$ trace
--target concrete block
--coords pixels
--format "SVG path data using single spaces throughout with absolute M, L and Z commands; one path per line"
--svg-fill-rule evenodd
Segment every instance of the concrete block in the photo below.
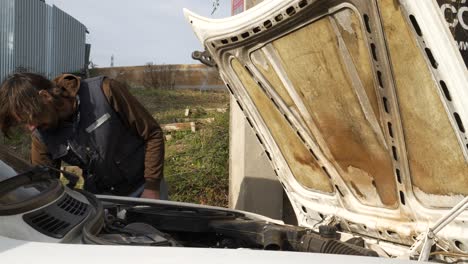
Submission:
M 231 95 L 230 130 L 230 175 L 229 198 L 229 204 L 230 208 L 243 210 L 268 216 L 277 219 L 282 219 L 283 215 L 283 190 L 282 186 L 277 179 L 270 162 L 266 155 L 253 130 L 248 124 L 243 113 Z

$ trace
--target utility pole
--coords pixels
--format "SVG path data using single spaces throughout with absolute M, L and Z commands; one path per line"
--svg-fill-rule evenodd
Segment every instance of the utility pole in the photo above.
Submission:
M 111 62 L 110 67 L 114 67 L 114 55 L 112 54 L 111 58 Z
M 213 0 L 212 5 L 213 9 L 212 10 L 211 15 L 213 15 L 219 7 L 220 3 L 219 5 L 219 0 Z

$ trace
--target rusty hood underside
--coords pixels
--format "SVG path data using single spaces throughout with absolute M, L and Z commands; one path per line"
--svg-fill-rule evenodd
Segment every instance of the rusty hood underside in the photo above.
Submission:
M 290 198 L 301 225 L 312 226 L 331 217 L 338 219 L 350 232 L 393 243 L 412 245 L 417 236 L 468 195 L 468 143 L 465 128 L 468 124 L 468 97 L 466 69 L 435 1 L 353 0 L 341 1 L 287 0 L 265 2 L 240 15 L 222 20 L 209 20 L 186 11 L 187 18 L 219 68 L 222 77 L 258 136 Z M 468 245 L 468 212 L 465 211 L 440 233 L 448 250 L 466 252 Z

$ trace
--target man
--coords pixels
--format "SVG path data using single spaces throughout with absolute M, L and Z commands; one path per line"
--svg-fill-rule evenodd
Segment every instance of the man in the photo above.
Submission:
M 24 124 L 32 132 L 31 161 L 34 165 L 42 165 L 59 167 L 61 160 L 81 168 L 85 179 L 85 190 L 98 194 L 103 194 L 161 199 L 167 199 L 167 189 L 164 184 L 163 177 L 164 145 L 163 134 L 159 125 L 137 100 L 132 96 L 124 85 L 105 77 L 97 77 L 84 80 L 69 74 L 59 76 L 52 81 L 34 73 L 17 73 L 6 79 L 0 87 L 0 128 L 6 137 L 13 126 Z

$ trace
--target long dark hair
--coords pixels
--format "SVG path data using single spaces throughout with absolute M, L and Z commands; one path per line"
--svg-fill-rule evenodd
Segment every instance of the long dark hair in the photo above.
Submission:
M 6 137 L 9 137 L 9 133 L 11 128 L 23 122 L 27 123 L 31 122 L 34 118 L 41 114 L 44 108 L 44 104 L 39 95 L 39 90 L 47 90 L 55 97 L 55 84 L 43 76 L 33 73 L 15 73 L 7 78 L 0 86 L 0 129 Z

